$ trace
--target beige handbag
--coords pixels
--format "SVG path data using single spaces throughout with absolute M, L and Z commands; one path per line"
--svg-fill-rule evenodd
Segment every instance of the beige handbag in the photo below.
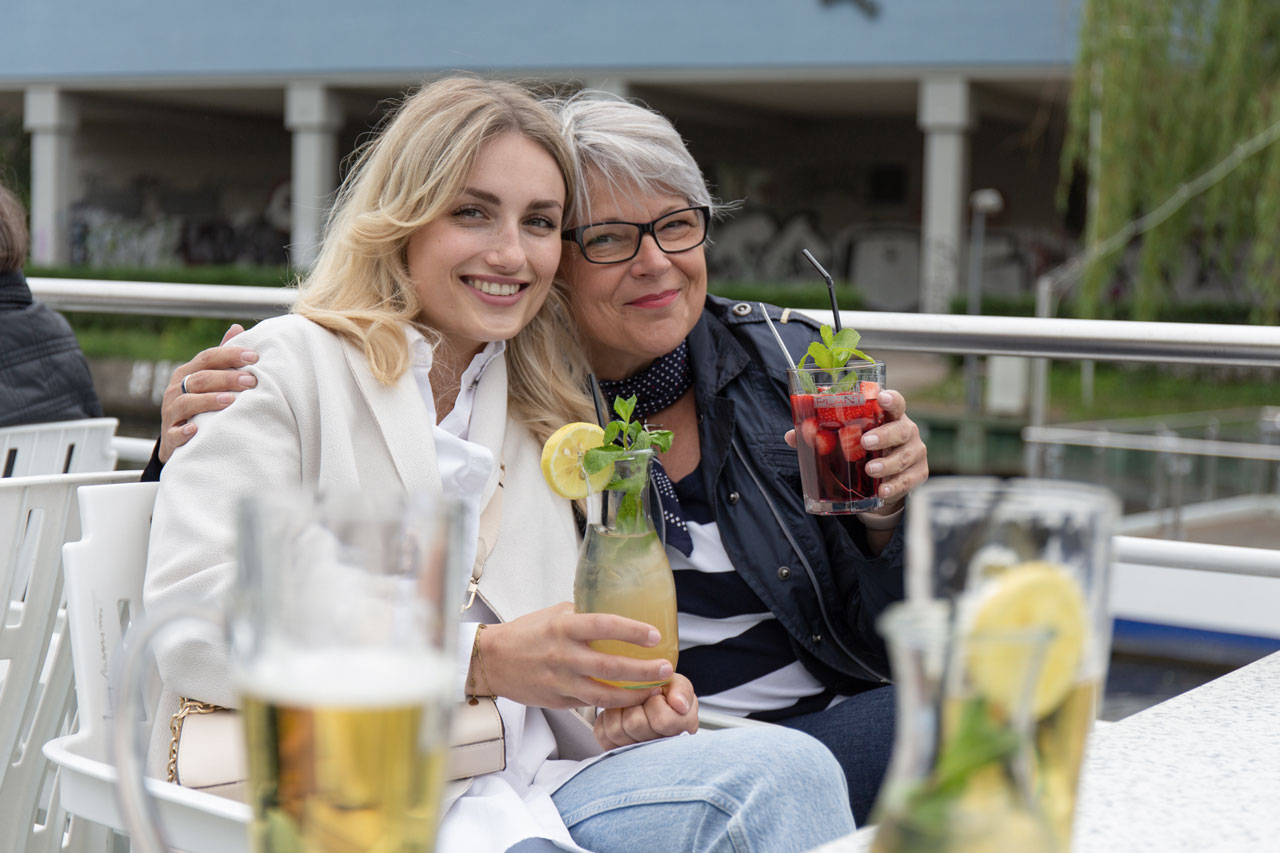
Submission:
M 233 710 L 190 700 L 183 700 L 179 710 L 171 720 L 171 730 L 175 733 L 171 741 L 168 781 L 243 802 L 247 799 L 246 785 L 248 774 L 243 747 L 243 733 L 239 713 Z M 503 722 L 493 699 L 479 696 L 478 703 L 462 702 L 455 706 L 450 733 L 446 778 L 450 780 L 464 779 L 505 769 L 505 750 Z
M 170 720 L 171 738 L 167 768 L 168 781 L 241 801 L 247 800 L 245 787 L 248 775 L 243 748 L 243 731 L 238 712 L 219 706 L 182 698 L 179 709 Z M 449 740 L 449 754 L 445 778 L 459 780 L 505 769 L 504 725 L 496 704 L 496 697 L 472 695 L 454 708 Z M 503 469 L 494 493 L 480 517 L 476 559 L 467 588 L 467 602 L 462 606 L 463 613 L 474 603 L 483 569 L 498 535 L 505 469 Z

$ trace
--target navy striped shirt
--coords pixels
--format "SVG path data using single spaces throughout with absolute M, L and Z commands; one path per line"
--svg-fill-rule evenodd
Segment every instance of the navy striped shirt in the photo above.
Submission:
M 689 678 L 703 709 L 770 721 L 825 709 L 840 698 L 823 686 L 796 657 L 785 629 L 735 570 L 724 548 L 697 470 L 674 484 L 681 512 L 686 518 L 693 546 L 689 557 L 670 545 L 667 550 L 676 585 L 680 647 L 678 671 Z

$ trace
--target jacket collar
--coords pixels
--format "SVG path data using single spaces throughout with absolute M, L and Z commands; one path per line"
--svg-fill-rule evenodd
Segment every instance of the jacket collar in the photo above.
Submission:
M 0 273 L 0 307 L 25 307 L 33 303 L 33 298 L 22 270 Z
M 424 402 L 411 375 L 407 371 L 395 384 L 387 386 L 373 376 L 363 352 L 349 340 L 342 338 L 342 351 L 366 405 L 380 429 L 405 490 L 428 489 L 436 492 L 442 488 L 431 431 L 432 427 Z
M 717 304 L 709 297 L 698 321 L 686 339 L 689 347 L 689 358 L 693 368 L 695 389 L 699 397 L 717 394 L 746 369 L 750 362 L 748 354 L 724 325 L 722 319 L 716 315 Z

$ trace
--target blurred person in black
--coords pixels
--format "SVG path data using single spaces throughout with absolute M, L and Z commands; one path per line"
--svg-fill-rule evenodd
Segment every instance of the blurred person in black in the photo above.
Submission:
M 23 273 L 29 242 L 25 210 L 18 198 L 0 183 L 0 427 L 101 417 L 102 409 L 94 389 L 88 365 L 68 321 L 50 308 L 34 300 Z

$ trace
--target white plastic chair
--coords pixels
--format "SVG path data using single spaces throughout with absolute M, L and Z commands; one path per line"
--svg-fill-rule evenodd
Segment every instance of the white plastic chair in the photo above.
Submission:
M 52 794 L 49 766 L 38 749 L 45 741 L 66 730 L 74 709 L 69 645 L 58 626 L 62 601 L 61 548 L 66 541 L 79 537 L 80 520 L 76 500 L 79 485 L 137 481 L 139 471 L 105 472 L 0 479 L 0 591 L 6 614 L 0 629 L 0 794 L 0 850 L 61 849 L 63 820 L 54 803 L 40 802 Z
M 45 743 L 44 753 L 59 769 L 62 806 L 67 812 L 123 832 L 126 828 L 115 799 L 116 770 L 107 760 L 107 746 L 113 721 L 109 677 L 121 652 L 121 641 L 130 621 L 142 618 L 142 586 L 153 504 L 158 483 L 136 483 L 82 488 L 79 501 L 84 537 L 62 549 L 67 589 L 67 617 L 79 714 L 79 731 Z M 156 799 L 159 814 L 171 845 L 194 853 L 240 853 L 248 849 L 249 805 L 157 780 L 147 780 L 147 786 Z M 143 703 L 148 719 L 140 721 L 142 743 L 146 743 L 152 726 L 150 718 L 159 699 L 159 678 L 155 673 Z
M 115 418 L 97 418 L 16 426 L 0 428 L 0 478 L 67 473 L 110 471 L 115 468 L 117 454 L 111 444 L 118 422 Z

